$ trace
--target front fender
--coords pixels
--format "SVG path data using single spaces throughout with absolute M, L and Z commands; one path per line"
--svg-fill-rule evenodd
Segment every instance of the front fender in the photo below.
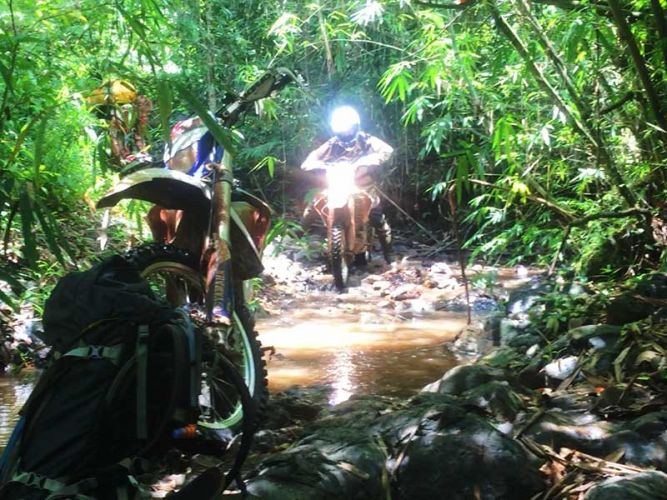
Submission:
M 211 193 L 208 185 L 201 180 L 178 171 L 161 168 L 147 168 L 135 172 L 126 176 L 103 197 L 97 203 L 97 208 L 106 208 L 114 206 L 124 199 L 138 199 L 148 201 L 167 209 L 197 210 L 208 211 L 211 201 Z

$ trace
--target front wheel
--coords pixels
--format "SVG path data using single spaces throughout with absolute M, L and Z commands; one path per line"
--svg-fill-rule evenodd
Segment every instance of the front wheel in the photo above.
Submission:
M 345 229 L 340 225 L 336 224 L 332 227 L 330 236 L 331 242 L 331 267 L 336 289 L 341 292 L 346 288 L 349 272 L 346 257 L 346 242 Z
M 251 315 L 246 307 L 241 286 L 236 286 L 235 291 L 236 298 L 232 324 L 228 327 L 203 327 L 202 385 L 199 399 L 201 415 L 198 423 L 200 427 L 220 431 L 228 429 L 235 432 L 242 428 L 244 415 L 242 402 L 238 392 L 231 387 L 221 367 L 219 353 L 231 361 L 243 378 L 257 410 L 259 419 L 268 399 L 268 386 L 266 365 Z M 192 311 L 198 311 L 201 318 L 205 316 L 204 292 L 205 286 L 198 260 L 190 253 L 180 248 L 166 244 L 148 244 L 129 251 L 126 258 L 137 266 L 142 276 L 157 296 L 166 300 L 174 307 L 185 307 Z

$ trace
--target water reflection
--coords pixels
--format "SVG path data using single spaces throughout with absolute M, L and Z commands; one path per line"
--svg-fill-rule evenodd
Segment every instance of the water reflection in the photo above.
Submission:
M 354 370 L 354 366 L 352 362 L 352 356 L 349 351 L 346 350 L 335 353 L 334 360 L 330 369 L 333 380 L 333 391 L 329 400 L 329 404 L 334 405 L 347 400 L 352 396 L 353 386 L 350 378 Z
M 15 378 L 17 377 L 0 377 L 0 453 L 3 449 L 19 417 L 18 413 L 30 394 L 34 386 L 34 382 L 31 377 Z

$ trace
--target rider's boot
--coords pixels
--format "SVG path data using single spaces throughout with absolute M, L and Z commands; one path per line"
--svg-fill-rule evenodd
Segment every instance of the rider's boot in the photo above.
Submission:
M 369 216 L 369 221 L 376 233 L 382 249 L 384 259 L 387 264 L 391 264 L 393 260 L 392 238 L 391 229 L 384 215 L 379 207 L 371 209 Z

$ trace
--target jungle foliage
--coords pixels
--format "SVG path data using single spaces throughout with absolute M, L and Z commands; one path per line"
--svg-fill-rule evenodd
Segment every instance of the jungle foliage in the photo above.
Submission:
M 558 265 L 574 264 L 580 273 L 596 276 L 665 266 L 665 161 L 667 149 L 667 26 L 664 0 L 456 0 L 452 2 L 409 0 L 224 1 L 220 0 L 3 0 L 0 10 L 0 233 L 2 260 L 0 279 L 11 280 L 17 268 L 54 274 L 92 257 L 97 218 L 90 204 L 117 175 L 109 161 L 107 123 L 89 111 L 84 97 L 110 77 L 128 80 L 153 101 L 149 140 L 157 157 L 170 125 L 181 115 L 192 112 L 192 94 L 213 110 L 220 106 L 227 93 L 237 91 L 271 66 L 286 66 L 301 75 L 303 83 L 258 106 L 258 117 L 239 126 L 238 164 L 247 186 L 271 198 L 283 214 L 299 202 L 291 175 L 309 151 L 327 136 L 326 118 L 333 105 L 346 102 L 360 108 L 366 129 L 397 147 L 381 187 L 408 212 L 442 230 L 449 229 L 452 207 L 457 207 L 473 257 Z M 0 289 L 0 300 L 10 301 L 6 289 Z M 140 216 L 140 210 L 129 208 L 131 218 Z

